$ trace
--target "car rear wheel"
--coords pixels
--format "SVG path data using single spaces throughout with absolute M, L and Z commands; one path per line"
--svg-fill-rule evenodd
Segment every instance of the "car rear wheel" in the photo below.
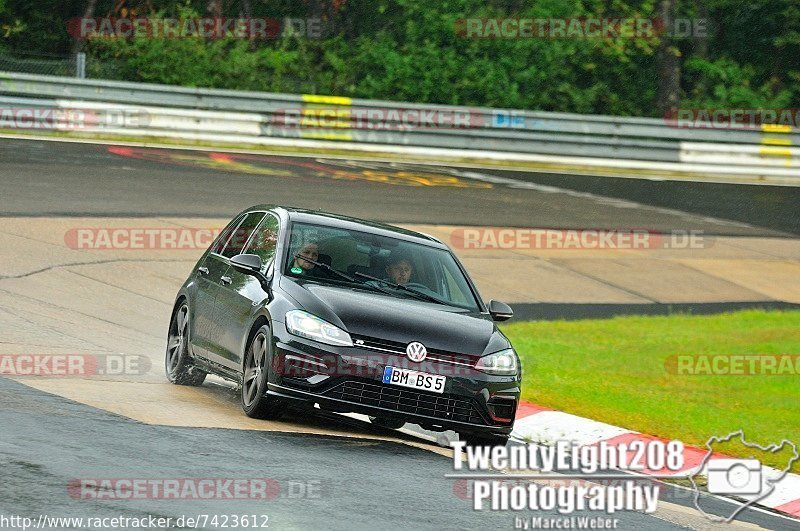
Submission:
M 190 316 L 188 304 L 183 303 L 173 315 L 170 323 L 165 361 L 165 369 L 166 375 L 170 382 L 180 385 L 198 386 L 202 384 L 206 377 L 207 373 L 194 366 L 189 351 L 189 328 Z
M 508 441 L 508 436 L 491 434 L 472 434 L 466 433 L 464 434 L 459 434 L 460 440 L 465 441 L 468 446 L 476 447 L 477 446 L 486 446 L 493 447 L 500 446 L 505 447 Z
M 249 343 L 245 357 L 243 379 L 241 391 L 241 401 L 244 412 L 250 417 L 264 419 L 270 419 L 277 418 L 282 412 L 282 405 L 279 399 L 266 394 L 269 361 L 271 357 L 272 347 L 271 335 L 269 327 L 264 325 L 255 333 Z

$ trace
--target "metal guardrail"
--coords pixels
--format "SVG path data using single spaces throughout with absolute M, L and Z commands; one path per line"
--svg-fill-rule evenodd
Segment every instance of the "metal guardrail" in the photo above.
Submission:
M 800 131 L 786 127 L 766 127 L 762 130 L 678 127 L 664 119 L 634 118 L 406 103 L 311 95 L 297 95 L 183 87 L 0 72 L 0 108 L 31 106 L 58 109 L 81 109 L 92 113 L 95 125 L 109 133 L 149 136 L 185 136 L 189 138 L 239 141 L 259 137 L 345 141 L 352 143 L 524 154 L 536 154 L 638 161 L 721 164 L 764 169 L 775 168 L 800 176 L 800 147 Z M 401 121 L 414 113 L 459 116 L 462 122 L 457 125 L 422 127 Z M 139 120 L 125 120 L 124 112 L 138 114 Z

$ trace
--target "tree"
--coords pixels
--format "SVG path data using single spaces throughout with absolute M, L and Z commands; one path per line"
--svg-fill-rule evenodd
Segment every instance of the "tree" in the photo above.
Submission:
M 657 92 L 656 109 L 661 116 L 666 116 L 674 108 L 678 106 L 680 98 L 680 59 L 681 53 L 673 41 L 672 33 L 674 26 L 676 7 L 676 0 L 659 0 L 659 18 L 665 30 L 658 47 L 656 56 L 657 66 Z
M 96 8 L 97 0 L 87 0 L 86 6 L 83 12 L 82 19 L 89 19 L 94 17 Z M 85 41 L 82 39 L 75 37 L 73 41 L 72 51 L 73 55 L 79 53 L 83 48 Z

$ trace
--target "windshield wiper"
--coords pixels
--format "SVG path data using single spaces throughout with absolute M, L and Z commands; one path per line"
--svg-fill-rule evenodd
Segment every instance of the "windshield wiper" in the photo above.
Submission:
M 303 260 L 313 264 L 340 277 L 349 281 L 349 282 L 356 283 L 357 281 L 352 277 L 336 270 L 329 265 L 308 258 L 297 253 L 294 258 Z
M 385 284 L 396 289 L 402 290 L 411 294 L 418 298 L 439 304 L 451 306 L 451 304 L 425 293 L 409 287 L 363 273 L 359 272 L 352 273 L 356 276 L 365 278 Z

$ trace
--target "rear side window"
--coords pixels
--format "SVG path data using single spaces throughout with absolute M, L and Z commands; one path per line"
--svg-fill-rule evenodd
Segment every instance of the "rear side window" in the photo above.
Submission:
M 246 244 L 254 230 L 263 218 L 265 214 L 264 212 L 253 212 L 246 215 L 244 219 L 232 233 L 226 245 L 221 253 L 224 257 L 229 258 L 242 253 Z
M 245 215 L 243 214 L 233 219 L 219 234 L 209 250 L 214 253 L 220 254 L 231 235 L 245 217 Z
M 264 268 L 274 258 L 277 246 L 279 227 L 278 219 L 273 216 L 268 214 L 256 231 L 245 252 L 249 254 L 256 254 L 261 258 Z

